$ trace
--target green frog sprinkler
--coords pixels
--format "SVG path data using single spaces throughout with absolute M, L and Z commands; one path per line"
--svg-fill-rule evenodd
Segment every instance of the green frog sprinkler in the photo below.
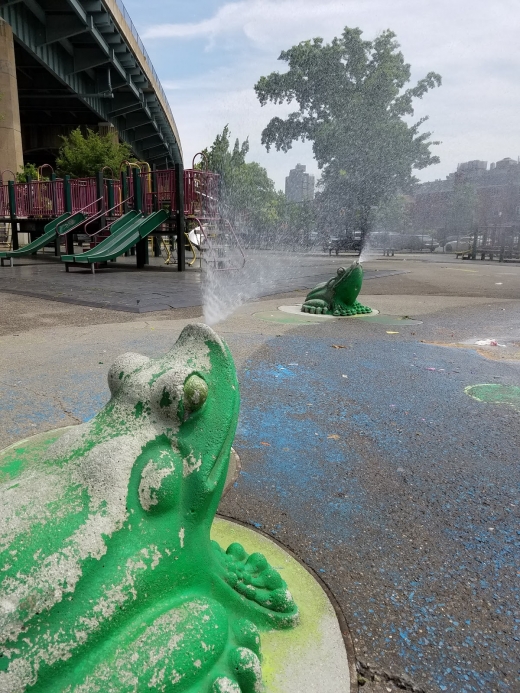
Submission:
M 298 610 L 284 581 L 260 553 L 248 555 L 239 543 L 224 549 L 210 539 L 210 529 L 224 486 L 239 410 L 239 390 L 234 364 L 226 344 L 206 325 L 190 325 L 184 329 L 173 349 L 162 358 L 152 359 L 131 353 L 119 357 L 109 371 L 110 401 L 91 421 L 68 430 L 50 445 L 19 443 L 0 465 L 0 693 L 124 693 L 148 691 L 199 693 L 254 693 L 262 690 L 260 631 L 290 628 L 298 624 Z
M 351 316 L 361 314 L 371 313 L 373 311 L 368 307 L 363 305 L 356 300 L 360 292 L 363 279 L 363 270 L 359 261 L 355 260 L 348 269 L 342 267 L 338 268 L 336 276 L 325 282 L 319 284 L 309 292 L 301 308 L 302 312 L 340 316 Z

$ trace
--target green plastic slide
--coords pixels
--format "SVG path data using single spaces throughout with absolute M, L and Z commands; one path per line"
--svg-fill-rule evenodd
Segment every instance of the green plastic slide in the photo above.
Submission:
M 62 255 L 61 260 L 67 264 L 67 269 L 69 264 L 86 264 L 103 263 L 116 258 L 129 250 L 168 219 L 168 212 L 164 209 L 151 214 L 145 218 L 136 212 L 130 212 L 112 225 L 111 235 L 95 247 L 81 254 L 69 255 Z M 116 227 L 124 218 L 125 222 Z M 128 220 L 130 214 L 134 215 Z
M 70 217 L 69 213 L 65 213 L 45 225 L 43 235 L 39 237 L 27 245 L 17 250 L 0 252 L 0 258 L 3 259 L 23 256 L 32 254 L 46 245 L 54 241 L 56 237 L 56 227 Z

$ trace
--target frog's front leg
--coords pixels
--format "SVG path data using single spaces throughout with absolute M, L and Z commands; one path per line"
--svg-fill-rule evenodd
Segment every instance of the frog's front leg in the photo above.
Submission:
M 304 312 L 315 314 L 326 314 L 330 312 L 328 302 L 322 299 L 309 299 L 304 302 L 301 309 Z

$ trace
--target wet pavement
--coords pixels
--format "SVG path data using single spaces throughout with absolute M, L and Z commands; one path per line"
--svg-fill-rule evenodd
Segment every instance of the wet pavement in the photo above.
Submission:
M 405 275 L 395 275 L 365 284 L 361 299 L 386 315 L 412 318 L 418 321 L 368 322 L 352 319 L 306 324 L 269 323 L 253 314 L 274 312 L 282 300 L 267 300 L 245 307 L 216 328 L 230 346 L 238 368 L 242 397 L 241 415 L 235 446 L 241 457 L 242 473 L 220 506 L 221 512 L 265 531 L 284 544 L 318 573 L 340 604 L 352 637 L 363 691 L 374 693 L 402 690 L 430 693 L 518 693 L 520 689 L 520 526 L 519 517 L 520 301 L 515 299 L 520 270 L 492 265 L 456 265 L 461 271 L 428 274 L 422 266 Z M 80 327 L 61 325 L 0 338 L 1 370 L 0 447 L 34 432 L 89 419 L 107 400 L 106 373 L 115 356 L 129 349 L 154 356 L 168 349 L 187 320 L 152 320 Z M 492 337 L 507 347 L 479 347 L 475 341 Z M 437 275 L 443 291 L 451 296 L 432 296 Z M 368 292 L 393 289 L 399 295 L 367 296 Z M 405 295 L 423 286 L 424 296 Z
M 197 306 L 201 306 L 201 270 L 197 265 L 181 273 L 172 265 L 166 266 L 162 258 L 151 258 L 149 266 L 143 270 L 136 270 L 134 257 L 122 257 L 93 274 L 86 268 L 71 268 L 67 274 L 64 264 L 48 254 L 43 256 L 16 259 L 14 267 L 0 268 L 0 291 L 79 305 L 136 313 L 143 313 Z M 327 255 L 313 255 L 301 256 L 301 261 L 294 262 L 295 254 L 289 254 L 285 272 L 269 282 L 269 286 L 258 292 L 259 296 L 312 288 L 318 283 L 330 279 L 331 261 Z M 366 273 L 365 279 L 383 277 L 405 272 L 401 267 L 377 271 L 373 270 Z M 279 262 L 280 253 L 256 252 L 255 260 L 259 257 L 268 266 L 273 257 Z M 356 258 L 344 256 L 335 260 L 337 267 L 341 262 L 349 264 Z

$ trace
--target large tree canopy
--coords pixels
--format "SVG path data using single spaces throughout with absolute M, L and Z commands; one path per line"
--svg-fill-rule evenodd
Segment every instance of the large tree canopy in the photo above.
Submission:
M 270 101 L 279 104 L 296 101 L 299 107 L 284 120 L 278 117 L 272 119 L 262 133 L 262 142 L 268 150 L 273 146 L 278 150 L 289 151 L 294 140 L 311 141 L 318 166 L 322 169 L 322 204 L 348 218 L 347 225 L 354 225 L 367 232 L 371 209 L 393 196 L 398 191 L 406 191 L 413 181 L 412 169 L 421 169 L 440 160 L 430 152 L 430 132 L 418 132 L 426 117 L 413 124 L 404 119 L 414 115 L 413 101 L 441 83 L 441 76 L 431 71 L 413 87 L 404 89 L 410 79 L 410 66 L 405 62 L 393 32 L 386 30 L 373 41 L 363 41 L 361 30 L 346 27 L 340 38 L 334 38 L 330 44 L 325 44 L 321 38 L 303 42 L 281 53 L 279 59 L 288 63 L 289 69 L 284 73 L 274 72 L 258 81 L 254 88 L 262 105 Z

